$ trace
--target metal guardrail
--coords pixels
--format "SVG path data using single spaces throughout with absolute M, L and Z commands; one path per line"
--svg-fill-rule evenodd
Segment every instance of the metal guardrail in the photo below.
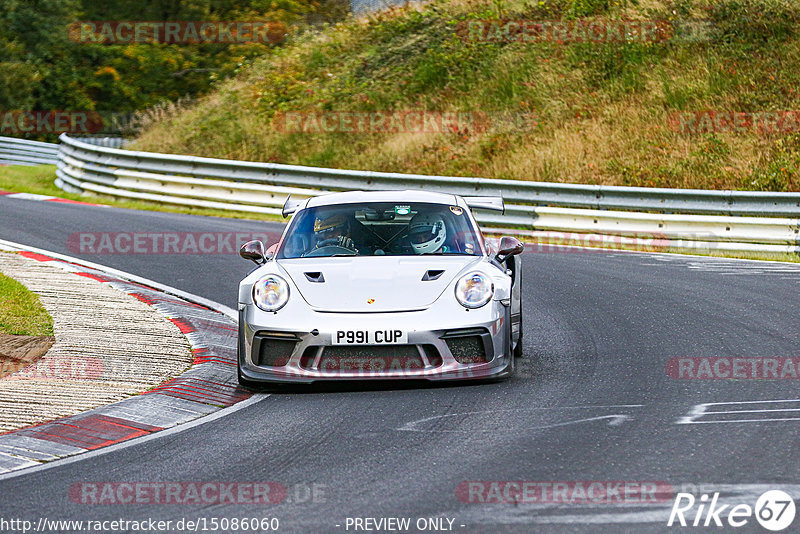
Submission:
M 56 164 L 58 156 L 58 145 L 54 144 L 9 137 L 0 137 L 0 164 L 15 165 L 27 165 Z
M 57 164 L 59 149 L 59 144 L 28 140 L 24 139 L 0 136 L 0 164 L 13 165 L 28 165 Z M 111 148 L 122 148 L 128 141 L 120 137 L 98 136 L 80 138 L 81 141 L 94 145 Z
M 555 232 L 571 235 L 617 236 L 657 241 L 660 245 L 679 248 L 790 252 L 799 252 L 800 193 L 779 193 L 662 189 L 565 184 L 461 177 L 448 177 L 344 170 L 152 153 L 101 147 L 62 134 L 56 184 L 65 189 L 175 204 L 248 212 L 278 214 L 287 196 L 308 197 L 332 191 L 353 190 L 420 189 L 449 192 L 465 196 L 503 195 L 506 203 L 505 214 L 477 213 L 478 221 L 489 231 L 500 228 L 535 237 Z
M 110 148 L 124 148 L 130 141 L 122 137 L 116 136 L 89 136 L 85 137 L 77 138 L 81 141 L 88 143 L 92 145 Z

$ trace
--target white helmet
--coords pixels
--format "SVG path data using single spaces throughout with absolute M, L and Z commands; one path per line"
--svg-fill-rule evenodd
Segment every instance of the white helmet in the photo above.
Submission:
M 437 251 L 444 243 L 446 236 L 446 227 L 443 219 L 440 215 L 432 214 L 418 213 L 412 219 L 409 225 L 409 237 L 413 250 L 418 254 L 431 253 Z

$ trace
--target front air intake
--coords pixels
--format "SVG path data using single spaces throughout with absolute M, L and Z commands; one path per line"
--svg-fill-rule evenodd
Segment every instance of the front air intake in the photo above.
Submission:
M 446 271 L 442 270 L 428 270 L 425 274 L 422 279 L 422 281 L 431 281 L 436 280 L 442 276 L 442 274 Z
M 259 332 L 254 336 L 253 343 L 253 354 L 257 366 L 281 367 L 287 364 L 297 344 L 301 340 L 292 334 L 281 333 Z
M 491 360 L 493 354 L 491 336 L 487 330 L 478 328 L 467 329 L 448 331 L 441 337 L 446 343 L 454 359 L 461 364 L 471 364 L 486 363 Z

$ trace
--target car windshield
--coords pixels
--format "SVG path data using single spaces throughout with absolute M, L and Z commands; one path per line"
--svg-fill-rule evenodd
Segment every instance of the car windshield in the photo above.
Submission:
M 308 257 L 358 256 L 408 256 L 428 254 L 437 255 L 482 255 L 481 238 L 466 211 L 459 206 L 427 203 L 356 203 L 314 207 L 300 211 L 292 221 L 276 258 L 281 259 Z

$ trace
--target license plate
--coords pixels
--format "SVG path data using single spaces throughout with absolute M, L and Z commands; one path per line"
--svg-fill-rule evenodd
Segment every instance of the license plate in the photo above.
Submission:
M 408 340 L 407 332 L 397 329 L 380 329 L 376 330 L 341 330 L 333 332 L 332 337 L 332 345 L 373 345 L 396 344 L 407 344 Z

